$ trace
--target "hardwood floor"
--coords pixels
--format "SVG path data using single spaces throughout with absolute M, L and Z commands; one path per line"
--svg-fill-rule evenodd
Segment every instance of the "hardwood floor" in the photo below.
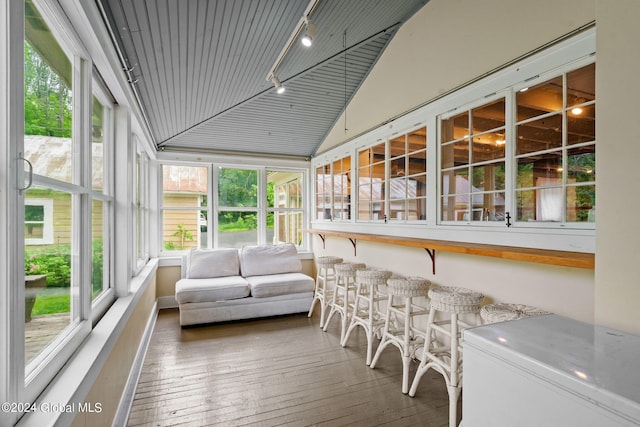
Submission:
M 424 375 L 415 398 L 401 394 L 401 362 L 399 350 L 391 346 L 385 350 L 375 370 L 365 365 L 366 339 L 361 327 L 354 331 L 346 348 L 339 346 L 339 321 L 335 318 L 326 333 L 318 327 L 318 315 L 310 319 L 305 314 L 180 329 L 177 310 L 163 310 L 159 313 L 128 420 L 128 426 L 211 425 L 234 426 L 305 426 L 310 425 L 415 426 L 446 426 L 448 422 L 448 400 L 444 379 L 432 370 Z

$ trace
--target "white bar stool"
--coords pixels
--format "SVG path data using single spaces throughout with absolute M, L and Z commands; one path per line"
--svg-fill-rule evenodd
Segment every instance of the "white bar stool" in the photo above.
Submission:
M 483 306 L 480 310 L 480 315 L 484 324 L 494 323 L 513 320 L 517 320 L 522 318 L 550 314 L 552 314 L 539 308 L 527 305 L 507 303 L 493 303 Z
M 393 274 L 389 271 L 369 268 L 356 271 L 356 293 L 354 302 L 351 311 L 351 318 L 349 326 L 341 343 L 342 347 L 345 347 L 351 333 L 357 326 L 361 326 L 365 331 L 367 339 L 367 343 L 366 366 L 370 365 L 373 353 L 373 343 L 374 335 L 379 333 L 384 325 L 384 316 L 380 311 L 379 302 L 388 299 L 387 295 L 382 288 L 386 285 L 387 281 Z
M 355 295 L 356 286 L 355 285 L 355 279 L 356 271 L 367 267 L 362 263 L 353 263 L 346 262 L 334 264 L 337 278 L 332 298 L 328 305 L 331 309 L 322 330 L 326 332 L 329 324 L 333 316 L 338 312 L 341 317 L 341 328 L 340 343 L 344 340 L 345 335 L 350 316 L 349 305 L 349 294 Z
M 392 344 L 400 350 L 403 362 L 402 392 L 406 394 L 409 389 L 409 368 L 413 353 L 418 345 L 415 339 L 423 334 L 414 325 L 414 317 L 428 314 L 428 307 L 415 304 L 414 297 L 427 297 L 430 284 L 428 280 L 418 277 L 411 277 L 401 278 L 391 278 L 387 281 L 389 297 L 386 312 L 385 323 L 380 344 L 370 365 L 374 369 L 380 356 L 387 345 Z
M 313 312 L 316 302 L 319 302 L 321 311 L 319 328 L 324 326 L 326 307 L 331 297 L 332 288 L 327 285 L 331 282 L 335 283 L 336 279 L 335 268 L 334 269 L 335 264 L 344 262 L 342 258 L 333 256 L 324 256 L 316 258 L 316 262 L 317 270 L 314 297 L 309 310 L 308 317 L 312 317 Z
M 434 286 L 429 291 L 430 304 L 431 304 L 423 348 L 422 357 L 414 378 L 409 395 L 414 397 L 421 378 L 427 370 L 431 368 L 443 375 L 446 383 L 449 397 L 449 427 L 457 426 L 457 403 L 461 389 L 462 365 L 461 330 L 474 325 L 463 322 L 458 316 L 462 314 L 474 314 L 479 324 L 480 306 L 484 297 L 481 293 L 464 288 L 441 286 Z M 440 336 L 448 337 L 450 342 L 438 347 L 438 341 L 430 339 L 435 331 L 440 338 Z M 436 322 L 435 317 L 438 312 L 448 315 L 449 319 Z

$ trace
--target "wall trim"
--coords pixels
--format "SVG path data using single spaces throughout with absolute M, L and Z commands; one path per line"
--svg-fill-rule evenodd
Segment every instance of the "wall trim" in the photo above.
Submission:
M 140 343 L 136 355 L 134 362 L 131 369 L 122 395 L 112 423 L 114 427 L 127 425 L 127 423 L 144 362 L 155 325 L 159 309 L 158 301 L 156 301 L 151 312 Z

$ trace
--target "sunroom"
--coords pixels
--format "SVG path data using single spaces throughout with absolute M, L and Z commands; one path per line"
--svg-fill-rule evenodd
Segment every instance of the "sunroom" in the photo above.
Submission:
M 638 145 L 633 142 L 636 100 L 640 6 L 634 0 L 484 1 L 409 0 L 405 1 L 265 0 L 253 1 L 11 0 L 0 5 L 0 131 L 0 228 L 0 345 L 1 425 L 134 425 L 138 423 L 253 424 L 371 424 L 386 408 L 368 401 L 335 418 L 309 410 L 301 400 L 283 418 L 215 418 L 206 387 L 196 416 L 174 408 L 174 417 L 132 418 L 145 356 L 160 327 L 178 336 L 179 345 L 208 336 L 251 335 L 245 328 L 262 325 L 256 341 L 278 328 L 286 333 L 275 346 L 286 346 L 287 337 L 330 337 L 335 353 L 364 363 L 363 345 L 341 347 L 338 322 L 322 333 L 319 312 L 181 328 L 177 320 L 176 283 L 181 277 L 183 257 L 192 251 L 287 243 L 295 247 L 303 273 L 316 278 L 319 257 L 335 257 L 408 277 L 422 277 L 434 286 L 457 286 L 483 294 L 483 304 L 514 303 L 535 307 L 591 333 L 595 364 L 578 367 L 585 354 L 562 353 L 580 384 L 602 386 L 600 352 L 620 346 L 619 361 L 640 341 L 638 238 L 640 226 L 623 215 L 635 211 Z M 378 419 L 397 424 L 446 424 L 447 409 L 431 421 L 417 405 L 433 405 L 426 390 L 410 398 L 400 392 L 401 357 L 390 348 L 375 375 L 393 366 L 393 375 L 375 381 L 392 384 L 394 406 Z M 511 396 L 494 391 L 477 397 L 478 383 L 504 377 L 493 364 L 484 377 L 469 375 L 459 404 L 464 426 L 486 425 L 467 414 L 489 398 L 507 408 L 501 426 L 531 410 Z M 607 402 L 611 425 L 634 425 L 640 402 L 634 369 L 621 363 L 609 368 L 625 404 Z M 571 421 L 576 407 L 559 399 L 550 414 Z M 527 396 L 537 396 L 535 381 L 521 380 Z M 235 401 L 224 408 L 225 413 L 241 412 Z M 620 338 L 615 344 L 598 338 L 599 333 Z M 344 381 L 352 386 L 360 377 L 355 372 Z M 439 395 L 446 402 L 447 390 L 441 379 Z M 553 343 L 553 329 L 543 338 Z M 382 397 L 389 390 L 371 388 Z M 300 41 L 310 35 L 310 47 Z

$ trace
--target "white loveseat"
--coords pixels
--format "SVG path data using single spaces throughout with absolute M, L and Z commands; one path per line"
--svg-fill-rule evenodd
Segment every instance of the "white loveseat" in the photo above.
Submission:
M 315 284 L 314 279 L 300 272 L 302 267 L 296 248 L 293 244 L 245 246 L 241 249 L 227 249 L 193 250 L 184 256 L 182 263 L 182 279 L 176 283 L 175 297 L 179 307 L 181 326 L 304 312 L 309 310 L 313 297 Z

